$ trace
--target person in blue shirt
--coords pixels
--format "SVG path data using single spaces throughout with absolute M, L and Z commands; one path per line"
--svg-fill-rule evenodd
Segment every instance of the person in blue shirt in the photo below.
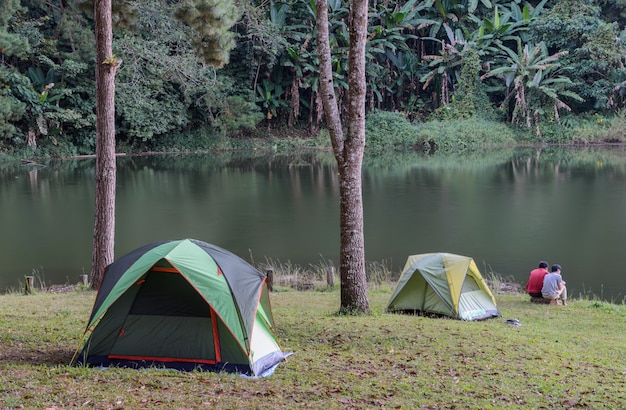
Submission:
M 567 297 L 566 282 L 562 280 L 561 267 L 558 263 L 551 266 L 551 272 L 544 277 L 544 281 L 542 289 L 542 294 L 543 298 L 550 301 L 550 303 L 559 304 L 557 300 L 561 299 L 563 305 L 567 306 Z

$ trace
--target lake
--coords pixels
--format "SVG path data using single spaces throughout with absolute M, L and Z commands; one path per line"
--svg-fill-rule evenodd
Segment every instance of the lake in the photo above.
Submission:
M 542 260 L 561 264 L 571 297 L 594 297 L 621 303 L 626 301 L 625 265 L 626 223 L 626 147 L 603 148 L 522 148 L 453 155 L 424 155 L 420 153 L 402 153 L 365 159 L 363 172 L 366 260 L 386 263 L 398 274 L 408 255 L 429 252 L 448 252 L 472 256 L 485 277 L 489 272 L 524 283 L 530 271 Z M 303 265 L 338 262 L 339 246 L 337 169 L 330 154 L 303 153 L 296 156 L 234 153 L 224 154 L 118 157 L 116 236 L 116 258 L 148 242 L 191 237 L 221 246 L 256 264 L 269 260 Z M 0 244 L 2 251 L 0 290 L 18 290 L 28 274 L 47 284 L 77 283 L 79 275 L 90 271 L 93 224 L 95 159 L 82 159 L 45 164 L 0 164 Z

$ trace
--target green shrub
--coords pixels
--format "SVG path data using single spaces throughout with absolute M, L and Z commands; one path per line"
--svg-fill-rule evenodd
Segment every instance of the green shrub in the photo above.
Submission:
M 516 143 L 515 135 L 515 131 L 505 124 L 492 121 L 479 119 L 475 118 L 441 121 L 430 121 L 419 126 L 417 130 L 417 136 L 416 140 L 425 141 L 436 148 L 445 150 L 484 147 L 503 145 L 512 145 Z
M 378 152 L 387 150 L 418 149 L 429 149 L 433 147 L 444 150 L 484 147 L 503 145 L 512 145 L 516 143 L 516 131 L 505 124 L 476 117 L 444 120 L 434 120 L 418 125 L 412 124 L 400 113 L 378 111 L 368 115 L 366 122 L 366 145 L 369 152 Z
M 541 141 L 546 143 L 559 144 L 584 144 L 607 143 L 621 143 L 626 141 L 626 111 L 621 111 L 610 117 L 606 117 L 600 114 L 596 114 L 588 116 L 581 115 L 575 116 L 567 116 L 561 120 L 561 124 L 551 123 L 542 127 L 542 132 Z M 534 133 L 528 137 L 532 141 L 536 141 Z
M 264 117 L 255 103 L 240 96 L 229 96 L 225 98 L 224 106 L 215 120 L 213 124 L 222 134 L 227 135 L 237 134 L 241 130 L 248 130 L 253 129 L 262 121 Z
M 393 149 L 400 149 L 418 146 L 420 141 L 417 138 L 417 127 L 414 125 L 400 113 L 394 112 L 376 111 L 367 115 L 366 122 L 366 146 L 369 151 L 377 151 Z
M 620 110 L 615 116 L 606 121 L 607 127 L 604 135 L 603 136 L 605 142 L 618 143 L 622 143 L 626 141 L 626 110 Z M 600 122 L 605 122 L 603 121 L 597 121 Z
M 317 136 L 307 141 L 306 142 L 306 146 L 314 148 L 325 149 L 332 149 L 332 145 L 329 134 L 328 130 L 324 128 L 317 133 Z
M 430 115 L 430 120 L 446 120 L 468 119 L 476 117 L 491 120 L 498 120 L 498 114 L 491 104 L 485 89 L 485 85 L 480 81 L 480 74 L 482 70 L 480 58 L 478 50 L 470 47 L 464 50 L 463 60 L 455 92 L 452 94 L 450 102 L 439 107 Z
M 148 150 L 159 152 L 192 152 L 214 150 L 222 150 L 233 149 L 229 139 L 209 128 L 201 130 L 175 133 L 158 136 L 147 142 L 147 146 Z

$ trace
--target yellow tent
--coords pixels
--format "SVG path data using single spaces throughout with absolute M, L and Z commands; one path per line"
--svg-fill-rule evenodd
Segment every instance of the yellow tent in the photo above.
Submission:
M 464 320 L 480 320 L 500 316 L 495 299 L 481 275 L 473 259 L 469 257 L 447 253 L 429 253 L 409 256 L 397 286 L 387 306 L 387 312 L 405 312 L 442 315 Z

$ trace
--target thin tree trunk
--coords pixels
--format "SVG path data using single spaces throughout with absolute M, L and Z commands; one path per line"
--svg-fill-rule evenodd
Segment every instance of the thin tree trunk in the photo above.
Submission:
M 356 0 L 351 3 L 350 18 L 350 42 L 348 80 L 348 104 L 347 135 L 345 140 L 333 83 L 329 40 L 327 6 L 326 0 L 316 0 L 318 40 L 318 52 L 320 60 L 320 88 L 328 127 L 335 157 L 338 163 L 340 188 L 340 228 L 341 234 L 340 253 L 341 311 L 352 313 L 369 313 L 365 264 L 362 191 L 362 163 L 365 144 L 365 49 L 367 29 L 367 0 Z
M 114 256 L 116 165 L 115 154 L 115 108 L 114 103 L 115 85 L 114 81 L 117 68 L 121 62 L 114 57 L 112 51 L 112 27 L 111 0 L 96 0 L 94 4 L 96 44 L 96 178 L 95 205 L 95 217 L 91 275 L 92 279 L 91 285 L 95 288 L 99 287 L 105 267 L 113 261 Z
M 344 140 L 343 131 L 337 102 L 334 90 L 334 86 L 332 74 L 332 66 L 328 27 L 328 8 L 326 0 L 316 0 L 318 44 L 318 51 L 320 63 L 320 92 L 327 124 L 335 157 L 339 166 L 341 168 L 343 164 Z

